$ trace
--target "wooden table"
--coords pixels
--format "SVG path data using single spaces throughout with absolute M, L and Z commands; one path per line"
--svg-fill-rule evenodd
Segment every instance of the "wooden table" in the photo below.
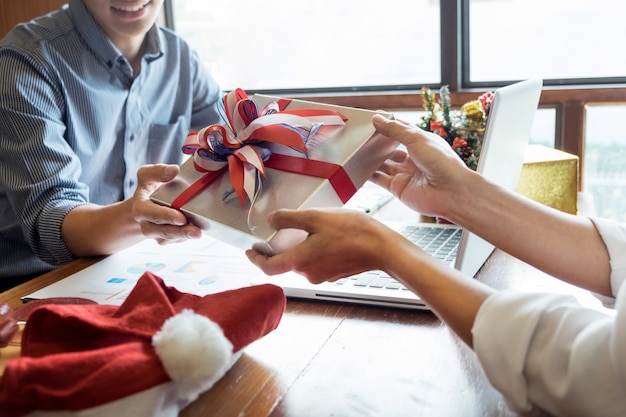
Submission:
M 182 417 L 203 416 L 293 416 L 298 417 L 345 416 L 451 416 L 513 416 L 500 395 L 488 382 L 473 352 L 464 344 L 432 313 L 388 308 L 369 307 L 317 301 L 289 300 L 281 323 L 275 331 L 245 348 L 243 356 L 219 382 L 181 413 Z M 572 293 L 585 303 L 600 303 L 590 294 L 548 276 L 501 251 L 495 250 L 476 278 L 497 289 L 542 290 Z M 21 305 L 21 297 L 63 278 L 94 263 L 98 259 L 81 259 L 1 294 L 0 302 L 7 302 L 14 307 Z
M 360 416 L 513 416 L 500 395 L 488 382 L 473 352 L 456 337 L 442 322 L 431 313 L 387 308 L 367 307 L 327 302 L 289 300 L 281 323 L 275 331 L 247 347 L 242 357 L 219 382 L 180 414 L 185 417 L 198 416 Z M 549 277 L 503 252 L 496 250 L 476 277 L 494 287 L 570 292 L 589 302 L 596 302 L 589 294 Z M 7 302 L 17 308 L 21 303 L 21 297 L 90 265 L 96 259 L 81 259 L 1 294 L 0 302 Z

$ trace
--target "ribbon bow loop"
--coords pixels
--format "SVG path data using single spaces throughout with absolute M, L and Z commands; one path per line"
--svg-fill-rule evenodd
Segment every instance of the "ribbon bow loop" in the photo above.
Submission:
M 182 149 L 185 154 L 193 155 L 194 165 L 197 171 L 218 174 L 227 169 L 230 175 L 230 182 L 238 196 L 242 208 L 248 198 L 252 205 L 260 193 L 261 178 L 266 176 L 265 163 L 272 155 L 272 144 L 285 146 L 307 155 L 307 141 L 324 125 L 344 125 L 347 118 L 337 111 L 315 109 L 285 110 L 288 100 L 273 101 L 260 110 L 257 105 L 243 90 L 238 88 L 224 96 L 223 103 L 226 125 L 213 124 L 188 135 Z

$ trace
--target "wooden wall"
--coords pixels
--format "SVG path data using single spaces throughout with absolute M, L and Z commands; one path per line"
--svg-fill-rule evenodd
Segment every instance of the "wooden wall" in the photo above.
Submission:
M 42 15 L 59 8 L 63 5 L 67 3 L 67 0 L 0 0 L 0 38 L 5 36 L 8 31 L 14 27 L 18 23 L 30 20 L 35 17 Z

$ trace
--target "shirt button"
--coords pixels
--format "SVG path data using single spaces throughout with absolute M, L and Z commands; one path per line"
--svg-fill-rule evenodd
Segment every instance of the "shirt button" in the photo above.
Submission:
M 133 135 L 132 133 L 129 137 L 129 141 L 132 142 L 134 141 L 135 137 L 134 133 Z
M 133 180 L 129 180 L 129 187 L 132 188 L 135 186 L 135 181 Z

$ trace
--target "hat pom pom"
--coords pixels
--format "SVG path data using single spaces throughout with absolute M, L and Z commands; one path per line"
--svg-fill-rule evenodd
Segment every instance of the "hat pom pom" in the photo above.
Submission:
M 208 318 L 197 314 L 190 310 L 186 310 L 168 319 L 164 324 L 161 330 L 154 335 L 152 341 L 154 348 L 170 378 L 179 385 L 181 397 L 188 401 L 194 401 L 199 394 L 211 388 L 230 368 L 234 362 L 233 345 L 224 334 L 219 325 Z

